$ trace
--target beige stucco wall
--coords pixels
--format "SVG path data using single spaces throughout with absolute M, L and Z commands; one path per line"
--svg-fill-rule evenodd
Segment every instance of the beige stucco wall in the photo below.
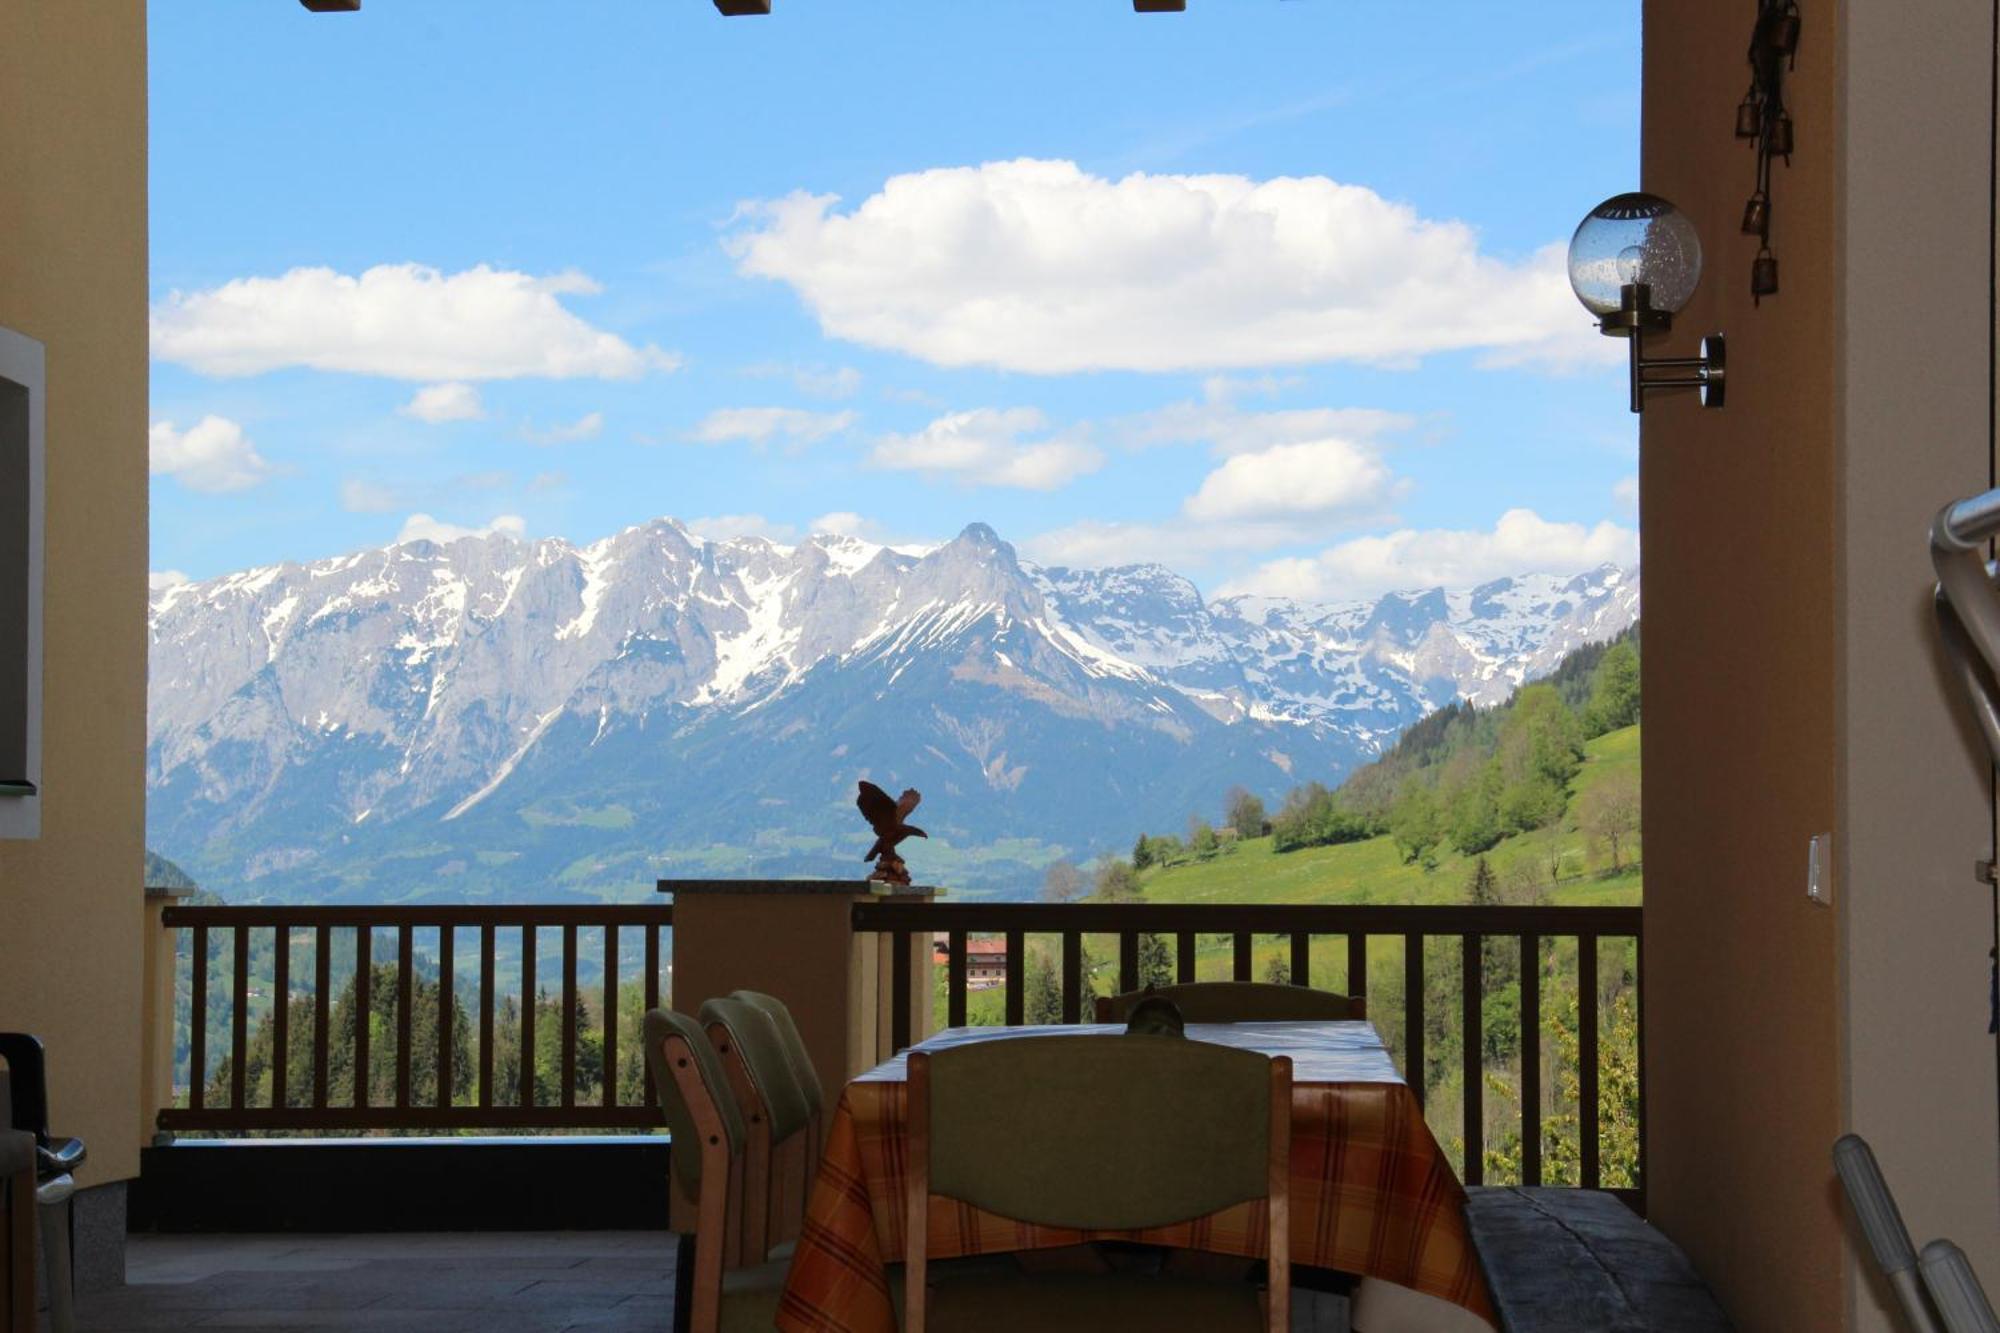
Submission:
M 0 322 L 47 345 L 47 431 L 44 785 L 40 839 L 0 842 L 0 1028 L 33 1030 L 49 1043 L 53 1068 L 52 1110 L 60 1129 L 89 1140 L 88 1184 L 137 1174 L 139 1098 L 147 540 L 147 282 L 145 5 L 143 0 L 8 0 L 0 5 Z
M 1733 113 L 1748 78 L 1742 54 L 1753 8 L 1730 0 L 1651 0 L 1645 10 L 1642 184 L 1684 208 L 1701 230 L 1707 274 L 1674 333 L 1680 347 L 1715 329 L 1729 339 L 1728 407 L 1705 411 L 1687 394 L 1655 397 L 1641 420 L 1641 518 L 1645 550 L 1647 895 L 1645 953 L 1649 1211 L 1683 1246 L 1745 1332 L 1839 1327 L 1839 1221 L 1826 1185 L 1828 1150 L 1838 1131 L 1836 915 L 1804 895 L 1808 839 L 1834 826 L 1838 795 L 1836 616 L 1838 481 L 1835 441 L 1837 293 L 1832 215 L 1837 188 L 1832 139 L 1835 87 L 1827 6 L 1815 4 L 1791 99 L 1801 150 L 1775 187 L 1783 293 L 1753 310 L 1747 286 L 1754 245 L 1737 228 L 1753 172 L 1750 151 L 1732 136 Z
M 1991 854 L 1990 765 L 1942 671 L 1930 607 L 1933 579 L 1924 534 L 1941 504 L 1989 485 L 1992 342 L 1986 284 L 1990 255 L 1993 10 L 1988 0 L 1937 0 L 1916 8 L 1873 0 L 1843 10 L 1842 350 L 1841 672 L 1842 1064 L 1844 1125 L 1870 1140 L 1917 1244 L 1950 1235 L 1972 1256 L 1990 1290 L 2000 1294 L 2000 1124 L 1996 1124 L 1995 1040 L 1986 1033 L 1993 892 L 1973 877 L 1973 860 Z M 1849 1288 L 1856 1330 L 1902 1328 L 1871 1265 L 1854 1265 Z
M 1926 518 L 1948 498 L 1986 484 L 1991 8 L 1968 0 L 1913 7 L 1876 0 L 1810 4 L 1790 97 L 1800 150 L 1773 186 L 1782 293 L 1754 308 L 1747 287 L 1754 242 L 1737 228 L 1753 165 L 1730 125 L 1745 84 L 1750 7 L 1727 0 L 1650 0 L 1646 7 L 1643 183 L 1691 213 L 1707 247 L 1708 274 L 1677 335 L 1720 329 L 1729 337 L 1729 407 L 1714 413 L 1664 398 L 1647 409 L 1640 438 L 1646 585 L 1647 1058 L 1651 1216 L 1686 1248 L 1742 1329 L 1889 1328 L 1877 1287 L 1857 1262 L 1828 1152 L 1848 1127 L 1872 1138 L 1919 1241 L 1950 1232 L 1989 1268 L 2000 1248 L 1994 1045 L 1984 1031 L 1992 901 L 1969 877 L 1990 842 L 1986 781 L 1937 673 L 1927 607 Z M 1836 835 L 1835 905 L 1821 908 L 1804 896 L 1808 839 L 1822 831 Z

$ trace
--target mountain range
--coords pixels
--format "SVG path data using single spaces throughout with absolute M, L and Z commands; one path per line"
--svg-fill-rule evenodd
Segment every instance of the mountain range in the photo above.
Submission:
M 853 805 L 856 778 L 925 792 L 918 821 L 931 837 L 903 847 L 919 879 L 1007 897 L 1031 893 L 1048 861 L 1127 847 L 1139 830 L 1175 827 L 1193 810 L 1213 817 L 1231 784 L 1274 798 L 1306 779 L 1333 785 L 1430 709 L 1458 698 L 1494 704 L 1578 645 L 1611 636 L 1638 617 L 1638 570 L 1605 566 L 1569 577 L 1526 574 L 1465 591 L 1425 590 L 1330 606 L 1251 596 L 1204 599 L 1190 581 L 1156 564 L 1089 570 L 1034 566 L 982 523 L 935 547 L 888 546 L 820 533 L 788 547 L 753 537 L 713 542 L 666 518 L 584 545 L 499 535 L 404 543 L 305 564 L 284 563 L 155 591 L 151 605 L 148 843 L 233 901 L 533 900 L 638 896 L 659 876 L 863 874 L 867 832 Z

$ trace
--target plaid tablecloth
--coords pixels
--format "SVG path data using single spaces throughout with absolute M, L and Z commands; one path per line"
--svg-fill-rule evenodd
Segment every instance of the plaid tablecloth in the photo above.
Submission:
M 1187 1036 L 1293 1058 L 1292 1262 L 1384 1279 L 1461 1306 L 1493 1323 L 1492 1309 L 1464 1219 L 1464 1193 L 1373 1028 L 1364 1022 L 1189 1025 Z M 903 1059 L 899 1056 L 848 1084 L 829 1124 L 822 1163 L 787 1280 L 777 1323 L 785 1333 L 894 1333 L 896 1326 L 885 1269 L 904 1248 L 906 1109 Z M 1188 1223 L 1140 1232 L 1088 1232 L 1028 1225 L 934 1197 L 927 1220 L 930 1256 L 936 1259 L 1071 1245 L 1094 1239 L 1123 1239 L 1253 1258 L 1266 1252 L 1262 1204 L 1244 1204 Z M 1118 1032 L 1116 1027 L 1069 1025 L 1056 1027 L 950 1029 L 923 1043 L 921 1050 L 1022 1035 Z

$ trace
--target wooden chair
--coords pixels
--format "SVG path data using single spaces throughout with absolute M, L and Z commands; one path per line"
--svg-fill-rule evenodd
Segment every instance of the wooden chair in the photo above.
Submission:
M 37 1325 L 34 1271 L 36 1200 L 36 1145 L 32 1133 L 11 1130 L 12 1116 L 8 1068 L 0 1065 L 0 1189 L 6 1193 L 6 1210 L 0 1217 L 0 1232 L 4 1232 L 4 1270 L 0 1270 L 0 1329 L 4 1333 L 33 1333 Z
M 730 996 L 760 1009 L 772 1020 L 808 1109 L 806 1134 L 801 1143 L 803 1174 L 802 1197 L 809 1198 L 819 1163 L 824 1130 L 825 1095 L 823 1086 L 791 1012 L 784 1002 L 771 995 L 749 990 L 737 990 Z
M 1125 1023 L 1134 1004 L 1152 995 L 1170 1000 L 1180 1011 L 1184 1021 L 1191 1023 L 1362 1020 L 1366 1018 L 1366 998 L 1321 991 L 1299 985 L 1240 982 L 1202 982 L 1146 988 L 1098 998 L 1095 1007 L 1096 1023 Z
M 802 1177 L 795 1188 L 790 1173 L 777 1158 L 790 1145 L 797 1145 L 809 1122 L 810 1110 L 774 1021 L 764 1010 L 740 999 L 725 997 L 704 1001 L 698 1013 L 719 1058 L 746 1123 L 742 1243 L 747 1262 L 760 1262 L 772 1256 L 774 1243 L 788 1233 L 793 1217 L 803 1217 L 804 1185 Z
M 1121 1328 L 1289 1331 L 1291 1061 L 1230 1048 L 1164 1037 L 1075 1035 L 994 1040 L 909 1056 L 904 1332 Z M 927 1223 L 932 1197 L 947 1197 L 1017 1221 L 1088 1230 L 1121 1230 L 1170 1225 L 1258 1199 L 1266 1204 L 1268 1243 L 1266 1297 L 1249 1284 L 1132 1273 L 961 1276 L 929 1286 Z
M 772 1329 L 787 1267 L 783 1262 L 741 1266 L 742 1161 L 748 1131 L 719 1058 L 698 1022 L 671 1010 L 655 1009 L 643 1016 L 645 1053 L 671 1133 L 674 1183 L 698 1209 L 690 1276 L 684 1275 L 679 1285 L 688 1297 L 676 1305 L 675 1328 L 690 1333 L 745 1333 Z

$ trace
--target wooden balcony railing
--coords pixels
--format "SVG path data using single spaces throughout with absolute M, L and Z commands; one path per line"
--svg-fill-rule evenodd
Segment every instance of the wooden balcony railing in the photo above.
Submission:
M 1644 1142 L 1639 1052 L 1639 907 L 1054 904 L 863 901 L 852 906 L 852 931 L 887 939 L 892 1043 L 908 1046 L 941 984 L 939 1023 L 1089 1021 L 1092 995 L 1136 988 L 1147 980 L 1283 979 L 1364 996 L 1442 1143 L 1458 1150 L 1462 1180 L 1612 1187 L 1635 1198 L 1643 1183 Z M 328 907 L 184 906 L 162 907 L 164 957 L 154 972 L 173 979 L 187 1052 L 178 1094 L 156 1096 L 161 1130 L 222 1133 L 427 1132 L 648 1129 L 662 1123 L 636 1040 L 639 1015 L 670 993 L 673 909 L 666 905 Z M 1006 979 L 990 992 L 968 987 L 968 942 L 978 936 L 1002 943 L 983 963 Z M 938 935 L 945 945 L 943 966 L 925 970 L 917 943 Z M 559 985 L 538 982 L 553 967 Z
M 1605 1180 L 1602 1069 L 1609 1053 L 1636 1084 L 1641 1066 L 1636 1048 L 1643 994 L 1637 970 L 1642 911 L 1635 907 L 914 903 L 859 903 L 854 910 L 855 929 L 891 934 L 894 1043 L 909 1045 L 913 977 L 909 940 L 939 932 L 946 939 L 945 1025 L 960 1026 L 968 1022 L 967 941 L 976 934 L 1003 938 L 1006 978 L 998 1021 L 1090 1021 L 1090 991 L 1132 990 L 1142 985 L 1141 940 L 1148 935 L 1173 941 L 1171 980 L 1255 979 L 1259 936 L 1287 979 L 1369 998 L 1371 1018 L 1402 1053 L 1400 1066 L 1421 1104 L 1427 1095 L 1426 1038 L 1435 1016 L 1428 1008 L 1431 970 L 1454 970 L 1461 1106 L 1458 1139 L 1464 1183 L 1482 1184 L 1487 1174 L 1486 1097 L 1491 1067 L 1485 963 L 1496 955 L 1517 972 L 1518 1004 L 1513 1023 L 1516 1082 L 1509 1090 L 1519 1102 L 1517 1164 L 1510 1158 L 1506 1174 L 1525 1185 L 1545 1184 L 1545 1092 L 1574 1107 L 1576 1162 L 1568 1182 L 1638 1197 L 1643 1189 L 1643 1086 L 1632 1087 L 1629 1138 L 1618 1178 Z M 1550 1014 L 1574 1040 L 1573 1089 L 1544 1089 L 1544 981 L 1557 985 L 1574 1004 L 1574 1017 Z M 1029 1015 L 1027 944 L 1035 936 L 1054 937 L 1059 954 L 1060 1006 L 1058 1012 Z M 1601 1036 L 1600 962 L 1610 965 L 1615 989 L 1630 984 L 1629 1051 L 1608 1053 Z M 1102 987 L 1087 984 L 1086 943 L 1092 936 L 1116 938 L 1116 968 Z M 1341 946 L 1332 959 L 1315 953 L 1319 941 Z M 1615 941 L 1620 958 L 1599 952 L 1605 940 Z M 1444 945 L 1442 958 L 1426 941 Z
M 186 997 L 186 1095 L 166 1098 L 156 1118 L 161 1130 L 222 1132 L 368 1130 L 643 1129 L 663 1124 L 635 1039 L 620 1050 L 620 993 L 637 961 L 635 998 L 644 1009 L 660 1004 L 664 935 L 673 925 L 670 905 L 552 906 L 166 906 L 160 915 L 171 945 L 186 931 L 185 973 L 174 960 L 175 989 Z M 228 1047 L 220 1062 L 210 1062 L 211 988 L 218 971 L 227 985 Z M 552 998 L 537 981 L 543 930 L 559 932 L 560 988 Z M 597 1028 L 585 1030 L 579 1018 L 588 1002 L 577 981 L 581 960 L 599 977 Z M 580 1040 L 593 1036 L 596 1097 L 578 1097 Z M 381 1070 L 389 1096 L 379 1099 L 371 1044 L 393 1044 L 393 1072 Z M 538 1063 L 537 1019 L 557 1023 L 554 1058 Z M 459 932 L 476 932 L 477 964 L 459 967 Z M 503 1045 L 515 1052 L 509 1088 L 496 1080 L 496 1054 Z M 293 952 L 302 946 L 309 956 L 309 985 L 292 968 Z M 434 1045 L 419 1055 L 413 1041 L 435 1016 Z M 395 990 L 387 1007 L 374 989 L 385 979 Z M 385 951 L 393 951 L 393 977 L 375 964 Z M 337 991 L 334 962 L 341 953 L 348 959 Z M 419 993 L 436 1009 L 419 1018 Z M 293 1067 L 294 1052 L 309 1059 L 309 1071 Z M 454 1074 L 471 1054 L 465 1085 Z M 311 1029 L 303 1043 L 293 1027 L 302 1021 Z M 476 1055 L 456 1048 L 460 1040 L 476 1044 Z M 502 1016 L 511 1016 L 511 1030 L 495 1031 Z M 253 1054 L 263 1069 L 252 1086 Z M 496 1001 L 504 970 L 513 976 Z M 598 944 L 584 959 L 580 944 Z M 253 1010 L 263 1017 L 253 1035 Z

